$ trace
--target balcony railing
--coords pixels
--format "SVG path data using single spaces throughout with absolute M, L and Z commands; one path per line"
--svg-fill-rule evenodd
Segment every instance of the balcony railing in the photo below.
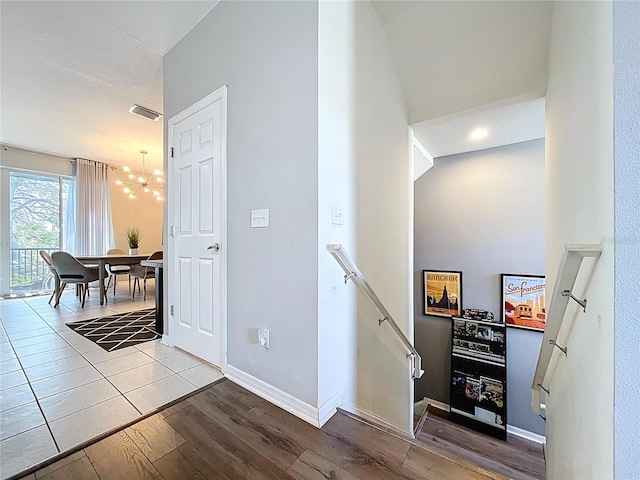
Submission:
M 40 249 L 50 253 L 59 250 L 59 248 L 10 248 L 10 276 L 11 280 L 10 291 L 12 293 L 29 292 L 47 290 L 53 290 L 54 286 L 54 278 L 48 266 L 39 254 Z

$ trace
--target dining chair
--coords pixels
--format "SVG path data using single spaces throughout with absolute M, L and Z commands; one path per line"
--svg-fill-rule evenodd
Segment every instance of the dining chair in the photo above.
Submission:
M 113 277 L 114 282 L 113 289 L 114 297 L 116 293 L 117 277 L 119 275 L 127 275 L 129 282 L 129 292 L 131 292 L 131 274 L 130 276 L 131 269 L 131 265 L 113 265 L 107 264 L 106 267 L 107 272 L 109 275 L 106 287 L 105 288 L 105 292 L 108 291 L 112 279 Z M 124 250 L 118 249 L 111 249 L 107 251 L 107 255 L 114 254 L 125 254 Z
M 44 250 L 39 250 L 39 254 L 44 261 L 47 265 L 51 273 L 56 281 L 55 287 L 49 299 L 48 303 L 50 304 L 52 300 L 58 293 L 60 282 L 59 277 L 54 267 L 52 259 L 50 254 Z
M 61 282 L 60 288 L 56 298 L 54 308 L 58 306 L 62 294 L 68 284 L 76 284 L 79 288 L 81 300 L 81 307 L 84 307 L 86 297 L 89 283 L 99 280 L 99 269 L 95 267 L 88 267 L 79 262 L 77 259 L 67 252 L 62 251 L 58 251 L 51 254 L 53 265 Z
M 155 275 L 155 269 L 152 267 L 147 267 L 140 264 L 132 266 L 130 275 L 134 277 L 133 292 L 132 298 L 135 298 L 136 283 L 138 287 L 138 293 L 140 293 L 140 279 L 144 280 L 143 281 L 144 294 L 143 299 L 146 300 L 147 278 L 154 277 Z M 147 258 L 147 260 L 155 260 L 163 258 L 163 251 L 156 251 Z

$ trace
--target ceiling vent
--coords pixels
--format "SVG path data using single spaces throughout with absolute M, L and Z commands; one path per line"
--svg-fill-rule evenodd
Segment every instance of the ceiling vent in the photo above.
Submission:
M 162 114 L 154 111 L 145 107 L 135 104 L 129 109 L 129 112 L 142 116 L 151 120 L 156 121 L 162 117 Z

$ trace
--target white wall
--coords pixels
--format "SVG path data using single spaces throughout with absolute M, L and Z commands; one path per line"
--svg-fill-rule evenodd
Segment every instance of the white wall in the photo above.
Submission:
M 312 406 L 318 405 L 318 106 L 318 10 L 315 2 L 220 2 L 164 59 L 164 113 L 167 120 L 223 85 L 228 85 L 227 200 L 227 248 L 228 334 L 228 364 Z M 250 229 L 250 210 L 270 208 L 270 228 Z M 257 344 L 257 329 L 261 327 L 269 328 L 271 347 L 268 351 Z
M 501 313 L 501 273 L 524 274 L 545 274 L 545 237 L 544 140 L 540 139 L 501 147 L 438 158 L 434 167 L 415 182 L 415 327 L 416 347 L 425 360 L 425 376 L 416 382 L 416 402 L 426 397 L 449 404 L 451 340 L 451 319 L 424 315 L 424 301 L 422 269 L 462 270 L 462 308 L 477 308 L 492 311 L 498 318 Z M 546 432 L 544 423 L 530 408 L 531 384 L 542 339 L 542 332 L 508 327 L 507 336 L 507 424 L 542 435 Z
M 640 434 L 640 414 L 640 397 L 636 378 L 640 369 L 640 351 L 637 346 L 640 335 L 638 281 L 640 277 L 640 267 L 638 261 L 640 257 L 640 191 L 637 186 L 640 175 L 640 143 L 638 139 L 640 116 L 640 76 L 640 2 L 615 2 L 613 6 L 613 26 L 615 75 L 614 80 L 615 136 L 615 187 L 616 193 L 615 216 L 615 276 L 615 430 L 615 477 L 621 479 L 640 478 Z
M 4 146 L 0 152 L 0 166 L 21 169 L 37 172 L 49 173 L 51 174 L 72 176 L 72 168 L 71 159 L 42 154 L 28 152 L 7 147 L 5 150 Z
M 564 243 L 603 243 L 604 251 L 598 262 L 585 262 L 574 293 L 578 298 L 588 298 L 587 312 L 583 313 L 571 302 L 558 343 L 568 347 L 568 357 L 555 353 L 545 386 L 552 392 L 547 399 L 547 478 L 603 479 L 613 477 L 613 333 L 614 329 L 613 210 L 612 24 L 611 2 L 556 2 L 554 9 L 549 65 L 549 82 L 546 100 L 546 211 L 547 289 L 552 292 Z
M 341 243 L 351 254 L 355 254 L 355 163 L 354 67 L 353 56 L 355 45 L 353 30 L 355 12 L 352 3 L 320 1 L 318 5 L 319 13 L 318 42 L 318 272 L 318 406 L 324 406 L 337 393 L 341 402 L 344 390 L 350 390 L 349 380 L 356 375 L 356 360 L 353 354 L 357 347 L 355 324 L 355 290 L 352 284 L 346 285 L 342 282 L 343 271 L 325 248 L 328 243 Z M 332 224 L 332 208 L 335 204 L 343 209 L 343 225 Z
M 168 119 L 222 84 L 228 85 L 228 231 L 228 336 L 229 364 L 320 410 L 321 415 L 341 400 L 352 409 L 384 420 L 393 427 L 406 432 L 411 430 L 412 382 L 404 348 L 385 325 L 378 327 L 378 314 L 366 297 L 356 296 L 354 285 L 343 285 L 341 270 L 325 249 L 327 243 L 343 243 L 408 336 L 412 338 L 410 273 L 411 257 L 411 209 L 412 185 L 405 106 L 382 26 L 370 2 L 222 2 L 165 57 L 165 114 Z M 257 230 L 248 228 L 249 209 L 271 208 L 271 228 Z M 256 329 L 263 326 L 271 329 L 271 348 L 268 352 L 257 345 Z M 340 204 L 344 213 L 344 225 L 331 224 L 331 206 Z
M 410 140 L 412 144 L 413 168 L 413 178 L 414 182 L 419 178 L 427 171 L 434 166 L 434 159 L 431 155 L 415 136 L 413 128 L 410 128 Z
M 345 203 L 345 225 L 341 227 L 328 226 L 319 229 L 321 249 L 325 242 L 344 243 L 358 267 L 407 336 L 413 339 L 410 275 L 412 267 L 412 166 L 410 162 L 407 116 L 402 93 L 381 22 L 370 2 L 320 2 L 320 9 L 320 156 L 319 223 L 326 225 L 332 202 Z M 339 320 L 349 322 L 335 333 L 347 371 L 343 391 L 344 408 L 381 421 L 390 427 L 406 432 L 412 429 L 412 383 L 405 349 L 386 323 L 378 327 L 379 313 L 368 298 L 356 291 L 355 284 L 341 285 L 342 273 L 336 263 L 323 252 L 319 252 L 322 276 L 319 301 L 323 310 L 319 322 L 322 330 L 334 307 L 340 312 Z M 321 363 L 321 374 L 330 375 L 339 367 L 336 359 Z M 327 328 L 320 352 L 326 351 L 325 360 L 330 356 L 331 335 Z M 332 144 L 336 128 L 340 130 L 337 143 Z M 337 290 L 336 296 L 331 293 L 334 285 Z M 338 338 L 345 334 L 346 342 Z M 322 382 L 321 391 L 327 388 Z
M 115 244 L 114 248 L 119 248 L 127 253 L 129 247 L 124 233 L 126 229 L 135 226 L 139 228 L 142 234 L 139 250 L 141 254 L 149 254 L 163 249 L 162 240 L 163 214 L 163 202 L 157 201 L 151 193 L 144 193 L 140 190 L 135 199 L 131 199 L 122 191 L 122 187 L 115 185 L 115 180 L 119 179 L 125 181 L 126 177 L 123 171 L 119 169 L 109 172 L 109 188 Z M 133 172 L 137 177 L 142 172 Z

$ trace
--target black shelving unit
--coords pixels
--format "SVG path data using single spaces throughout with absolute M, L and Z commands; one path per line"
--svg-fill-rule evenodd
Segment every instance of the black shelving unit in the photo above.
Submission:
M 454 421 L 500 439 L 506 440 L 507 410 L 507 369 L 506 354 L 507 340 L 506 336 L 507 330 L 504 324 L 452 316 L 451 374 L 450 395 L 450 418 Z

